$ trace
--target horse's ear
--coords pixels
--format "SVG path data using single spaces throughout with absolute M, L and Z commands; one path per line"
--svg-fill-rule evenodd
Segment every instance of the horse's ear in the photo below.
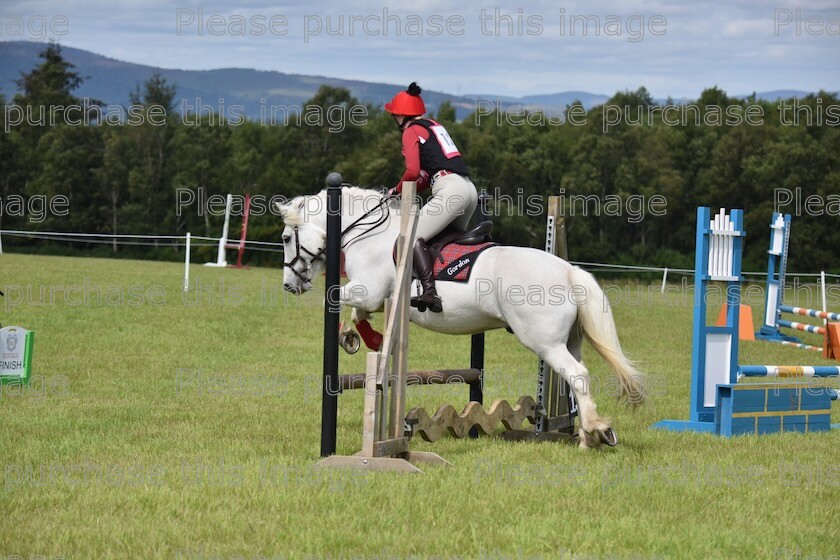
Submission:
M 276 211 L 278 212 L 281 219 L 285 220 L 286 217 L 291 206 L 284 204 L 275 201 L 274 204 Z

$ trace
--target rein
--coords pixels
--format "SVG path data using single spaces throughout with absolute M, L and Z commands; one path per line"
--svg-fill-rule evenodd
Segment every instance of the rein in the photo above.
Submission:
M 383 211 L 381 216 L 376 221 L 369 223 L 361 224 L 361 222 L 378 210 L 383 209 L 391 199 L 396 197 L 392 195 L 390 196 L 384 196 L 375 207 L 368 211 L 341 232 L 342 239 L 351 230 L 361 225 L 366 226 L 370 225 L 371 227 L 355 237 L 341 244 L 341 249 L 345 248 L 354 242 L 378 228 L 389 220 L 390 216 L 390 212 Z

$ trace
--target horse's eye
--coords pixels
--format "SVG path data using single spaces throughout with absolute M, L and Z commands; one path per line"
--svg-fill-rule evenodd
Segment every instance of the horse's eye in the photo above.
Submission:
M 291 239 L 291 236 L 287 235 L 284 235 L 282 239 L 283 241 L 283 243 L 290 243 Z

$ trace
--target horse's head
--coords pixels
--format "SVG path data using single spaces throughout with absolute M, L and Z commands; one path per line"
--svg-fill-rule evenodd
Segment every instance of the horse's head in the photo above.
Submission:
M 312 289 L 312 279 L 325 259 L 326 231 L 316 223 L 317 208 L 322 202 L 319 195 L 297 197 L 286 204 L 276 203 L 276 208 L 285 224 L 282 238 L 284 246 L 284 289 L 297 295 Z
M 328 209 L 327 191 L 323 190 L 318 194 L 297 197 L 285 204 L 276 203 L 275 208 L 286 225 L 283 232 L 284 254 L 284 287 L 287 291 L 299 294 L 312 289 L 312 279 L 326 258 L 326 235 Z M 343 249 L 361 239 L 383 231 L 389 222 L 391 212 L 397 208 L 398 200 L 394 198 L 385 198 L 379 190 L 348 186 L 342 189 L 341 208 Z

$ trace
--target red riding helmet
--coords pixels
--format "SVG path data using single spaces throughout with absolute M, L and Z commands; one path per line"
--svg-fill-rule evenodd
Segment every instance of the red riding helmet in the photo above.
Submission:
M 401 91 L 396 94 L 390 103 L 386 103 L 384 107 L 387 112 L 393 115 L 400 115 L 412 117 L 421 115 L 426 112 L 425 106 L 420 94 L 422 90 L 415 82 L 412 82 L 406 91 Z

